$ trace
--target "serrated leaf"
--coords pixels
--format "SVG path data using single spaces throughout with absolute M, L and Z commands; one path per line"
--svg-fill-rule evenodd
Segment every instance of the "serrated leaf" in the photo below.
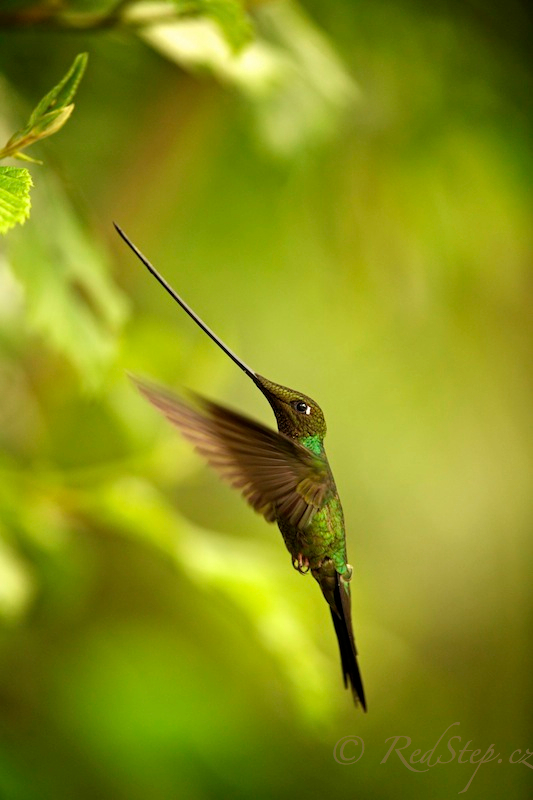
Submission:
M 30 173 L 25 168 L 0 167 L 0 234 L 4 234 L 15 225 L 23 223 L 28 218 L 31 206 L 30 191 L 32 184 Z

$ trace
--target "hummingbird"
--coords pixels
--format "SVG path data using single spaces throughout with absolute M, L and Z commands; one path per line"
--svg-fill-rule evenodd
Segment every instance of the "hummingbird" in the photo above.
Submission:
M 339 648 L 344 685 L 351 688 L 354 702 L 366 712 L 366 703 L 352 627 L 350 585 L 353 569 L 347 562 L 345 529 L 342 506 L 324 448 L 326 425 L 323 412 L 315 401 L 306 395 L 271 381 L 252 370 L 213 332 L 176 292 L 115 222 L 116 231 L 158 282 L 193 320 L 254 383 L 267 399 L 275 415 L 278 431 L 196 394 L 187 401 L 168 390 L 134 377 L 138 389 L 181 433 L 218 473 L 221 478 L 241 492 L 251 506 L 269 522 L 277 522 L 294 567 L 301 574 L 311 573 L 329 606 Z

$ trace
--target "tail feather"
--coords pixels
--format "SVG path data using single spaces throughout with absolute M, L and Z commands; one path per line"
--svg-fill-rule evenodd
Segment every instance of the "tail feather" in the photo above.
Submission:
M 350 584 L 337 571 L 331 557 L 322 562 L 319 568 L 312 570 L 313 576 L 319 584 L 323 594 L 329 605 L 341 656 L 342 674 L 346 688 L 351 687 L 353 697 L 355 705 L 361 704 L 363 711 L 366 711 L 365 691 L 357 662 L 357 652 L 352 627 L 352 614 L 350 598 Z
M 327 559 L 321 563 L 320 568 L 312 570 L 313 575 L 321 587 L 323 594 L 329 605 L 339 646 L 344 683 L 346 688 L 351 687 L 353 698 L 356 705 L 360 704 L 366 713 L 366 703 L 362 680 L 357 661 L 357 652 L 354 639 L 351 617 L 351 604 L 349 583 L 338 573 L 332 560 Z
M 360 703 L 366 713 L 366 700 L 360 672 L 357 660 L 357 652 L 352 629 L 349 587 L 342 580 L 341 576 L 337 574 L 337 579 L 334 591 L 335 608 L 330 608 L 339 646 L 344 683 L 346 688 L 351 687 L 355 704 Z

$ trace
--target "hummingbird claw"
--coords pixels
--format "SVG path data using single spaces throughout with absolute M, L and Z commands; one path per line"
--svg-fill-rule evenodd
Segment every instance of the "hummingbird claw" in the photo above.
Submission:
M 301 574 L 307 574 L 310 569 L 309 559 L 301 554 L 303 553 L 299 553 L 297 558 L 293 559 L 293 567 Z

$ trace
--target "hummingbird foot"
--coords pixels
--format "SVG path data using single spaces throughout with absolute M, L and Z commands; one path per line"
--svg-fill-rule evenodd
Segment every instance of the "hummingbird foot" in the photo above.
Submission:
M 310 571 L 310 566 L 309 559 L 300 552 L 297 557 L 293 559 L 293 567 L 301 574 L 306 574 Z
M 351 581 L 353 572 L 353 568 L 350 564 L 346 564 L 346 571 L 342 576 L 343 581 L 347 583 Z

